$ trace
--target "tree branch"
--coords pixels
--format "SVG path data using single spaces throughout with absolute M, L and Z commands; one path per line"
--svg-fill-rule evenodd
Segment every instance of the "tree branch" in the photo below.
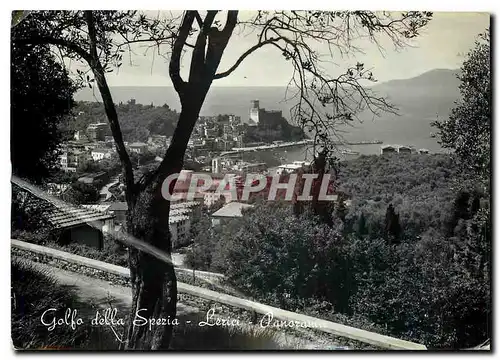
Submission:
M 100 92 L 102 97 L 106 113 L 109 121 L 112 134 L 115 141 L 116 149 L 125 172 L 125 180 L 127 188 L 127 202 L 130 202 L 133 197 L 132 195 L 135 191 L 134 177 L 133 173 L 132 164 L 129 156 L 125 147 L 118 119 L 118 117 L 104 72 L 104 70 L 99 60 L 97 49 L 97 38 L 94 20 L 92 11 L 85 11 L 85 15 L 87 23 L 89 36 L 90 54 L 89 65 L 93 72 Z
M 216 74 L 213 79 L 218 79 L 226 77 L 236 70 L 237 67 L 243 62 L 245 58 L 260 48 L 266 45 L 277 41 L 283 38 L 279 37 L 277 38 L 271 38 L 261 42 L 253 46 L 240 56 L 233 66 L 232 66 L 227 70 L 221 73 Z
M 179 94 L 184 93 L 185 83 L 180 74 L 180 60 L 183 48 L 188 37 L 190 33 L 191 28 L 194 21 L 196 11 L 187 11 L 184 17 L 177 36 L 173 45 L 172 54 L 169 66 L 169 74 L 175 89 Z
M 48 44 L 56 46 L 64 47 L 67 51 L 72 52 L 76 54 L 90 64 L 92 60 L 90 54 L 86 50 L 82 48 L 78 45 L 61 38 L 52 37 L 48 36 L 31 36 L 33 37 L 22 39 L 13 39 L 12 41 L 19 44 L 26 44 L 37 45 Z
M 228 41 L 237 23 L 238 19 L 238 10 L 229 10 L 228 13 L 225 26 L 222 31 L 223 35 Z
M 206 34 L 210 28 L 211 27 L 216 15 L 217 15 L 218 11 L 216 10 L 209 10 L 207 13 L 207 14 L 203 23 L 203 27 L 200 29 L 203 30 Z
M 200 29 L 201 30 L 203 26 L 203 20 L 202 20 L 200 15 L 198 11 L 195 11 L 195 17 Z
M 212 28 L 208 36 L 208 42 L 206 58 L 206 75 L 210 80 L 209 86 L 211 84 L 221 60 L 222 55 L 228 43 L 237 22 L 238 11 L 229 11 L 227 17 L 226 23 L 222 31 L 220 31 L 216 28 Z

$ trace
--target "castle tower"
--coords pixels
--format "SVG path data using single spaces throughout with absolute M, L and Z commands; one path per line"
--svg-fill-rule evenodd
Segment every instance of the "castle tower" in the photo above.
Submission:
M 259 100 L 252 100 L 251 103 L 251 105 L 249 117 L 251 125 L 257 125 L 259 122 Z
M 219 173 L 220 171 L 220 160 L 219 158 L 215 158 L 213 159 L 212 160 L 212 173 Z

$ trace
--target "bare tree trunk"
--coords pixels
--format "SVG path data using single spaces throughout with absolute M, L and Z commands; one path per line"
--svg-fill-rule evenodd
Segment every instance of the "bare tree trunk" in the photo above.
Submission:
M 167 319 L 169 323 L 175 320 L 177 300 L 177 282 L 173 264 L 166 263 L 148 254 L 130 247 L 129 254 L 129 263 L 133 295 L 130 320 L 127 339 L 126 349 L 145 350 L 153 350 L 168 349 L 172 334 L 172 326 L 153 326 L 151 330 L 140 322 L 134 327 L 134 319 L 141 320 L 138 316 L 148 319 Z M 129 232 L 135 237 L 169 254 L 171 253 L 171 241 L 168 224 L 170 203 L 161 196 L 161 181 L 156 180 L 146 189 L 139 194 L 128 216 Z
M 129 232 L 136 237 L 170 254 L 171 250 L 171 239 L 168 226 L 170 202 L 162 197 L 161 190 L 163 181 L 170 175 L 181 171 L 185 152 L 204 100 L 212 82 L 223 52 L 236 24 L 237 11 L 229 11 L 226 25 L 222 31 L 210 27 L 218 11 L 209 11 L 198 34 L 191 62 L 189 82 L 184 82 L 180 75 L 180 58 L 184 44 L 197 14 L 197 11 L 187 11 L 184 17 L 173 47 L 169 68 L 170 77 L 180 99 L 181 111 L 171 142 L 164 159 L 155 172 L 133 187 L 131 196 L 127 197 L 129 209 Z M 133 301 L 126 344 L 125 349 L 148 350 L 167 350 L 172 336 L 172 323 L 176 317 L 177 287 L 175 272 L 172 263 L 166 264 L 136 249 L 131 249 L 129 259 L 133 292 Z M 143 318 L 166 319 L 168 323 L 164 326 L 155 326 L 150 330 L 145 326 L 133 326 L 137 310 Z
M 168 349 L 172 336 L 173 322 L 176 317 L 177 295 L 177 282 L 173 264 L 168 264 L 144 252 L 131 248 L 129 252 L 129 262 L 133 294 L 131 313 L 125 349 L 144 350 L 164 350 Z M 164 160 L 152 177 L 129 203 L 128 230 L 133 236 L 169 254 L 171 253 L 171 238 L 169 230 L 169 218 L 170 202 L 162 196 L 161 190 L 164 180 L 170 175 L 181 171 L 183 164 L 183 160 L 191 132 L 198 117 L 202 101 L 199 97 L 193 96 L 194 100 L 189 102 L 189 106 L 184 106 L 179 118 L 179 122 Z M 166 319 L 167 325 L 153 326 L 150 332 L 149 326 L 135 326 L 133 321 L 138 313 L 142 318 Z

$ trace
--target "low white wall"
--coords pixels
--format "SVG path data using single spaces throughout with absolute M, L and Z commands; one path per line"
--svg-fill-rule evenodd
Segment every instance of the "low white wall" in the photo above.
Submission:
M 290 321 L 302 324 L 308 324 L 308 327 L 339 336 L 366 343 L 382 348 L 396 350 L 426 350 L 425 344 L 423 345 L 378 334 L 320 319 L 288 311 L 251 301 L 224 294 L 179 282 L 177 283 L 178 292 L 187 294 L 254 312 L 263 315 L 271 313 L 274 319 L 286 321 Z M 130 277 L 129 269 L 122 267 L 54 249 L 24 242 L 17 240 L 11 240 L 11 246 L 24 250 L 46 255 L 58 259 L 92 268 L 128 278 Z

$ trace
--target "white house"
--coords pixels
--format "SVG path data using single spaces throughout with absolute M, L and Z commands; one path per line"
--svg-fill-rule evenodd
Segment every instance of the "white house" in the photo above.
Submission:
M 112 153 L 111 149 L 95 149 L 91 151 L 91 154 L 93 161 L 97 162 L 102 160 L 105 159 L 110 159 L 112 155 Z
M 402 153 L 406 153 L 411 154 L 413 151 L 412 147 L 404 145 L 384 145 L 382 146 L 381 147 L 381 153 L 382 155 L 387 154 Z
M 294 163 L 290 164 L 286 164 L 278 166 L 277 171 L 276 169 L 276 174 L 279 175 L 283 174 L 285 172 L 289 173 L 293 173 L 304 167 L 304 164 L 300 163 Z
M 138 154 L 141 154 L 147 151 L 148 147 L 147 148 L 147 144 L 140 142 L 134 142 L 128 146 L 131 152 L 134 152 Z
M 212 219 L 212 225 L 222 225 L 225 221 L 237 218 L 242 217 L 242 210 L 253 207 L 254 205 L 237 202 L 231 202 L 226 205 L 211 215 Z

